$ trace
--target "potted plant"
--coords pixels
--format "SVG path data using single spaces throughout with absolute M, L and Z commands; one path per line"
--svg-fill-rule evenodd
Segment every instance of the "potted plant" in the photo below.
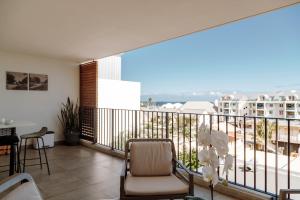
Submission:
M 211 200 L 213 200 L 213 189 L 215 185 L 219 182 L 219 178 L 217 170 L 220 166 L 219 159 L 224 160 L 223 174 L 225 173 L 228 178 L 228 172 L 233 166 L 233 156 L 229 154 L 228 140 L 228 136 L 222 131 L 212 130 L 203 123 L 202 123 L 198 137 L 198 142 L 199 146 L 202 146 L 202 149 L 199 151 L 198 156 L 199 161 L 202 168 L 203 179 L 208 182 L 209 182 L 209 186 L 211 190 Z M 226 180 L 223 180 L 222 183 L 227 186 L 227 177 Z
M 68 96 L 66 103 L 62 103 L 62 107 L 60 113 L 61 114 L 57 116 L 63 128 L 65 137 L 65 141 L 67 145 L 78 145 L 80 140 L 80 136 L 79 119 L 79 109 L 78 100 L 75 104 Z

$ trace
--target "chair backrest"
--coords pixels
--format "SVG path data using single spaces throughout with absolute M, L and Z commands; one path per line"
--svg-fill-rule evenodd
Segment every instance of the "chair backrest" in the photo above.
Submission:
M 163 176 L 170 175 L 174 169 L 174 159 L 176 159 L 176 155 L 174 145 L 171 139 L 131 139 L 126 142 L 125 155 L 126 161 L 129 162 L 129 167 L 131 175 L 136 176 Z

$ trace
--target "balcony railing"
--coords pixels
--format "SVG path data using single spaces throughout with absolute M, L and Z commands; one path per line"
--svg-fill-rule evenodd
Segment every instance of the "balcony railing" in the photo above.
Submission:
M 177 158 L 191 170 L 196 173 L 201 174 L 201 166 L 198 160 L 198 152 L 201 147 L 198 144 L 197 135 L 199 134 L 201 124 L 204 123 L 208 126 L 210 130 L 218 130 L 223 131 L 229 136 L 229 142 L 230 152 L 234 157 L 234 165 L 232 170 L 227 177 L 222 173 L 223 165 L 221 158 L 220 160 L 221 167 L 217 170 L 221 179 L 227 179 L 230 183 L 277 197 L 279 193 L 279 189 L 288 189 L 297 187 L 300 180 L 299 176 L 300 172 L 299 167 L 292 163 L 300 163 L 300 158 L 295 156 L 294 149 L 298 148 L 291 143 L 291 137 L 292 131 L 298 131 L 291 126 L 296 127 L 300 124 L 300 120 L 294 119 L 241 116 L 218 115 L 172 112 L 166 112 L 147 110 L 125 110 L 119 109 L 87 108 L 81 108 L 81 127 L 82 137 L 93 142 L 110 148 L 115 151 L 124 151 L 125 143 L 129 138 L 169 138 L 173 140 L 177 153 Z M 286 142 L 279 141 L 279 136 L 286 135 Z M 282 126 L 287 127 L 282 130 Z

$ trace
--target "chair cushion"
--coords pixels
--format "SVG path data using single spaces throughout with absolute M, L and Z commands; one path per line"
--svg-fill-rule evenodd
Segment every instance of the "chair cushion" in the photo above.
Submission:
M 130 171 L 133 176 L 155 176 L 170 175 L 172 172 L 172 148 L 171 143 L 167 142 L 132 142 L 130 149 Z
M 31 182 L 27 182 L 20 185 L 3 197 L 2 200 L 41 200 L 43 199 L 35 183 Z
M 169 176 L 137 177 L 129 174 L 126 179 L 125 181 L 125 185 L 124 187 L 126 196 L 127 195 L 137 196 L 144 195 L 161 195 L 180 194 L 184 194 L 188 193 L 189 189 L 189 186 L 173 174 Z

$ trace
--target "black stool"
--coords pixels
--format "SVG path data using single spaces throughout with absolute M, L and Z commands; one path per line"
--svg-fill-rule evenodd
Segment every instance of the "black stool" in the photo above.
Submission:
M 50 175 L 50 171 L 48 161 L 46 152 L 45 147 L 43 136 L 47 133 L 47 129 L 48 128 L 44 127 L 39 131 L 34 133 L 26 134 L 20 136 L 21 139 L 20 144 L 20 149 L 19 153 L 21 156 L 21 153 L 22 141 L 25 140 L 24 154 L 23 161 L 23 172 L 25 172 L 26 162 L 26 160 L 35 160 L 39 159 L 40 163 L 38 164 L 34 164 L 28 165 L 26 166 L 31 166 L 40 165 L 41 170 L 42 169 L 42 165 L 45 164 L 47 165 L 48 175 Z M 38 147 L 39 155 L 39 157 L 37 158 L 26 158 L 27 140 L 30 139 L 36 139 Z M 46 162 L 44 164 L 42 161 L 41 153 L 39 143 L 39 139 L 41 139 L 43 145 L 42 149 L 43 148 L 45 159 Z

